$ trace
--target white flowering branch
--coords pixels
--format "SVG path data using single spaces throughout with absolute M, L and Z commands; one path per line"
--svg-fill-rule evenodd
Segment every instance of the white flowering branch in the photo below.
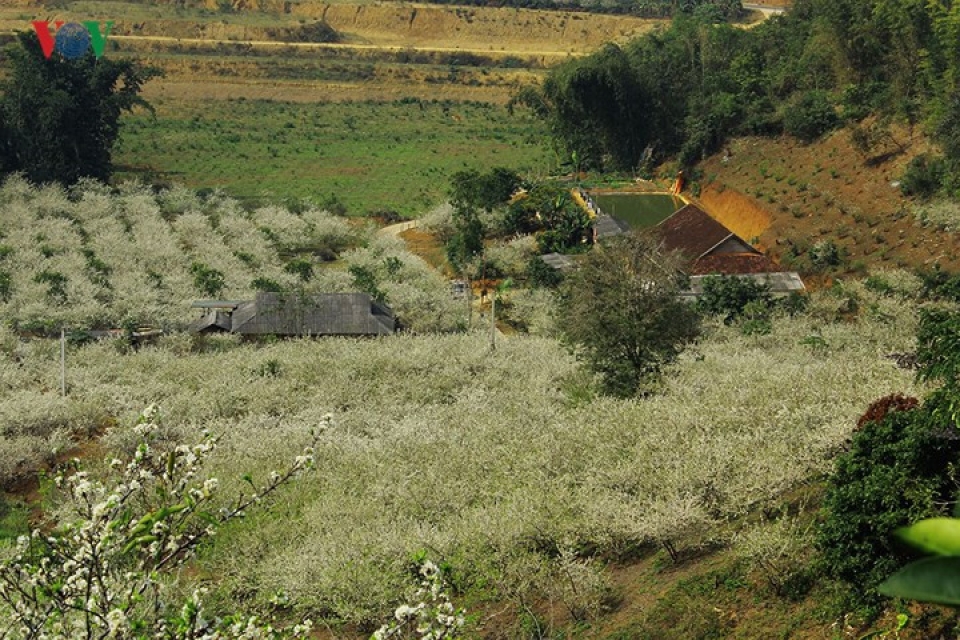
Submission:
M 415 638 L 421 640 L 455 640 L 465 622 L 464 611 L 455 609 L 446 591 L 443 576 L 436 564 L 428 560 L 421 565 L 420 572 L 422 579 L 419 589 L 415 592 L 414 599 L 418 602 L 414 605 L 402 604 L 395 611 L 393 620 L 381 626 L 372 636 L 371 640 L 382 640 Z
M 205 432 L 201 443 L 192 446 L 180 445 L 166 452 L 150 447 L 159 425 L 159 410 L 153 405 L 142 413 L 135 428 L 142 440 L 129 463 L 114 458 L 110 466 L 120 477 L 109 486 L 80 470 L 78 459 L 55 479 L 72 509 L 74 519 L 48 535 L 35 529 L 31 536 L 20 536 L 13 557 L 0 566 L 0 614 L 11 622 L 0 630 L 2 640 L 87 638 L 92 639 L 147 637 L 166 639 L 265 638 L 302 637 L 309 629 L 309 623 L 284 632 L 260 623 L 255 616 L 239 616 L 210 620 L 204 616 L 199 590 L 179 609 L 167 601 L 162 573 L 185 563 L 202 540 L 214 534 L 219 525 L 244 515 L 247 510 L 314 465 L 314 446 L 331 421 L 326 415 L 310 446 L 283 472 L 276 471 L 258 488 L 249 477 L 245 478 L 254 489 L 251 495 L 240 494 L 229 506 L 218 510 L 209 508 L 219 485 L 217 478 L 197 479 L 203 464 L 215 449 L 218 439 Z

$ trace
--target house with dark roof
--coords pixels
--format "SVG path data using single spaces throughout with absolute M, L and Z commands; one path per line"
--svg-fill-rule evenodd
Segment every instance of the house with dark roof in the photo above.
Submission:
M 767 285 L 772 294 L 784 295 L 805 290 L 804 284 L 796 272 L 784 272 L 766 256 L 697 206 L 688 204 L 652 229 L 661 238 L 661 248 L 666 251 L 678 251 L 685 257 L 687 266 L 684 271 L 690 276 L 691 287 L 682 295 L 695 298 L 702 293 L 701 281 L 704 277 L 712 275 L 728 275 L 751 280 Z
M 662 248 L 667 251 L 679 251 L 693 264 L 704 257 L 735 254 L 742 255 L 761 255 L 763 254 L 694 204 L 687 204 L 653 228 L 662 237 Z
M 198 301 L 193 306 L 204 310 L 204 315 L 189 328 L 194 332 L 229 332 L 243 335 L 308 336 L 370 336 L 393 334 L 396 329 L 396 321 L 390 308 L 376 301 L 367 293 L 333 293 L 306 295 L 259 292 L 253 301 Z

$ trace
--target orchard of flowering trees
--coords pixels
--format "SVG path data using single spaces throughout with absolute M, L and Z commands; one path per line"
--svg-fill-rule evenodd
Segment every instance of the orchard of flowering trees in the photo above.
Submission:
M 146 186 L 129 183 L 113 189 L 96 182 L 82 181 L 69 189 L 56 186 L 35 187 L 19 177 L 11 177 L 0 186 L 0 205 L 4 213 L 0 243 L 0 312 L 11 326 L 22 332 L 58 333 L 61 327 L 78 330 L 150 325 L 170 329 L 183 328 L 194 319 L 189 305 L 198 298 L 251 299 L 258 290 L 302 292 L 342 292 L 359 290 L 348 270 L 324 267 L 332 257 L 368 270 L 405 326 L 415 330 L 442 330 L 461 325 L 465 310 L 451 300 L 445 280 L 397 241 L 372 238 L 372 232 L 315 207 L 295 214 L 282 206 L 263 206 L 248 212 L 236 201 L 218 192 L 202 197 L 180 186 L 158 193 Z
M 473 601 L 491 599 L 519 611 L 530 602 L 555 602 L 566 615 L 591 620 L 609 607 L 609 581 L 602 560 L 648 544 L 678 557 L 699 546 L 742 542 L 714 538 L 726 523 L 765 505 L 778 504 L 784 491 L 829 471 L 865 406 L 876 396 L 896 391 L 917 394 L 912 377 L 877 354 L 910 349 L 917 318 L 904 298 L 851 286 L 815 296 L 807 316 L 774 318 L 768 335 L 744 335 L 738 326 L 719 323 L 672 365 L 655 393 L 642 401 L 596 396 L 594 381 L 556 340 L 518 334 L 502 341 L 492 353 L 485 332 L 241 345 L 232 335 L 198 341 L 175 333 L 135 353 L 108 342 L 69 347 L 68 397 L 59 398 L 57 347 L 51 340 L 22 341 L 1 332 L 0 469 L 5 483 L 28 474 L 56 446 L 65 449 L 88 434 L 103 431 L 99 444 L 106 460 L 135 458 L 141 438 L 132 427 L 142 406 L 158 401 L 166 418 L 154 437 L 164 450 L 201 441 L 204 429 L 220 437 L 198 479 L 218 478 L 217 496 L 249 495 L 248 475 L 258 483 L 294 460 L 328 410 L 335 424 L 314 449 L 311 475 L 272 493 L 270 508 L 226 524 L 202 548 L 194 565 L 198 582 L 185 575 L 170 597 L 204 586 L 207 620 L 241 611 L 264 620 L 281 614 L 291 621 L 333 619 L 374 630 L 423 593 L 422 551 L 443 570 L 454 613 L 467 593 Z M 806 553 L 801 529 L 788 522 L 743 537 L 744 557 L 783 569 Z M 840 319 L 852 296 L 868 311 L 854 323 Z M 451 617 L 441 597 L 430 606 Z

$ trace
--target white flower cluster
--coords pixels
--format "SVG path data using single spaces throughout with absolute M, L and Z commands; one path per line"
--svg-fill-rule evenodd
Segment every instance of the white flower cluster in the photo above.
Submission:
M 456 610 L 444 588 L 445 586 L 442 573 L 437 565 L 427 559 L 420 568 L 422 579 L 420 588 L 414 593 L 415 605 L 403 604 L 396 608 L 393 620 L 381 626 L 372 636 L 371 640 L 381 640 L 415 638 L 419 640 L 452 640 L 456 638 L 465 623 L 464 610 Z
M 243 514 L 247 508 L 313 464 L 312 447 L 285 472 L 276 474 L 252 499 L 241 496 L 218 516 L 206 506 L 219 487 L 217 478 L 195 479 L 217 443 L 208 433 L 197 446 L 180 445 L 168 451 L 150 447 L 160 421 L 160 409 L 153 404 L 142 413 L 135 429 L 143 439 L 129 464 L 115 459 L 109 466 L 119 476 L 113 484 L 107 484 L 80 470 L 78 459 L 71 464 L 72 473 L 61 473 L 55 478 L 73 512 L 74 521 L 46 536 L 35 530 L 32 536 L 20 536 L 13 556 L 0 566 L 0 617 L 8 620 L 7 627 L 0 626 L 0 638 L 11 640 L 22 638 L 66 639 L 80 637 L 121 638 L 141 637 L 143 629 L 153 629 L 160 638 L 223 639 L 270 639 L 305 636 L 310 630 L 309 621 L 286 632 L 261 623 L 256 617 L 208 618 L 203 613 L 200 590 L 195 591 L 177 614 L 171 614 L 164 571 L 182 565 L 201 540 L 214 532 L 216 525 Z

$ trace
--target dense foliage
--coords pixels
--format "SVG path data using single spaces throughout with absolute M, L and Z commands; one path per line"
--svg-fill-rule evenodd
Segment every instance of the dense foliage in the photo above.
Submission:
M 854 123 L 873 113 L 913 122 L 929 123 L 929 131 L 941 143 L 950 167 L 960 160 L 960 103 L 954 81 L 960 76 L 958 6 L 912 0 L 798 0 L 789 11 L 747 31 L 716 23 L 704 14 L 679 15 L 668 29 L 645 35 L 619 48 L 612 45 L 588 57 L 567 62 L 553 70 L 540 91 L 525 90 L 518 98 L 545 118 L 562 153 L 576 165 L 632 170 L 650 151 L 660 157 L 677 153 L 685 164 L 698 161 L 704 154 L 719 150 L 728 136 L 787 132 L 809 142 L 846 120 Z M 944 170 L 934 183 L 949 182 L 954 172 Z M 914 189 L 914 178 L 904 187 Z
M 849 583 L 861 599 L 876 597 L 876 586 L 905 564 L 910 555 L 892 536 L 896 530 L 920 519 L 945 515 L 948 505 L 956 500 L 957 474 L 956 466 L 960 451 L 960 433 L 957 426 L 956 405 L 960 356 L 960 316 L 955 311 L 927 310 L 922 315 L 917 334 L 919 378 L 942 383 L 921 404 L 914 398 L 891 396 L 876 401 L 861 418 L 849 450 L 838 458 L 835 473 L 831 476 L 825 501 L 826 517 L 819 531 L 818 544 L 821 549 L 823 566 L 829 574 Z
M 890 403 L 885 414 L 865 422 L 854 435 L 850 450 L 838 458 L 835 473 L 831 476 L 824 506 L 828 515 L 821 526 L 818 539 L 823 565 L 829 575 L 845 581 L 862 598 L 875 597 L 875 588 L 896 569 L 902 566 L 910 556 L 893 538 L 894 530 L 918 519 L 942 513 L 944 505 L 952 500 L 956 479 L 951 471 L 960 452 L 960 440 L 944 430 L 956 428 L 946 426 L 937 416 L 950 406 L 945 397 L 937 396 L 926 400 L 921 407 L 903 410 L 913 404 L 906 400 Z
M 69 185 L 84 177 L 106 180 L 112 175 L 111 153 L 120 131 L 120 115 L 138 106 L 149 106 L 139 95 L 142 85 L 158 73 L 129 59 L 115 60 L 108 57 L 97 59 L 92 52 L 75 60 L 66 59 L 55 53 L 49 59 L 45 59 L 36 33 L 19 34 L 19 45 L 10 46 L 2 55 L 9 73 L 0 85 L 0 174 L 20 172 L 35 183 L 58 182 Z
M 592 370 L 602 376 L 605 390 L 615 395 L 630 396 L 658 375 L 664 365 L 674 360 L 686 344 L 699 334 L 699 316 L 694 307 L 678 297 L 684 280 L 676 256 L 663 255 L 658 251 L 654 240 L 638 234 L 625 234 L 595 247 L 578 269 L 565 279 L 562 291 L 560 327 L 565 339 L 577 347 Z
M 749 303 L 757 302 L 768 305 L 772 302 L 768 285 L 748 279 L 731 276 L 714 276 L 705 277 L 702 281 L 702 294 L 697 301 L 697 307 L 702 313 L 722 315 L 727 323 L 743 313 Z

